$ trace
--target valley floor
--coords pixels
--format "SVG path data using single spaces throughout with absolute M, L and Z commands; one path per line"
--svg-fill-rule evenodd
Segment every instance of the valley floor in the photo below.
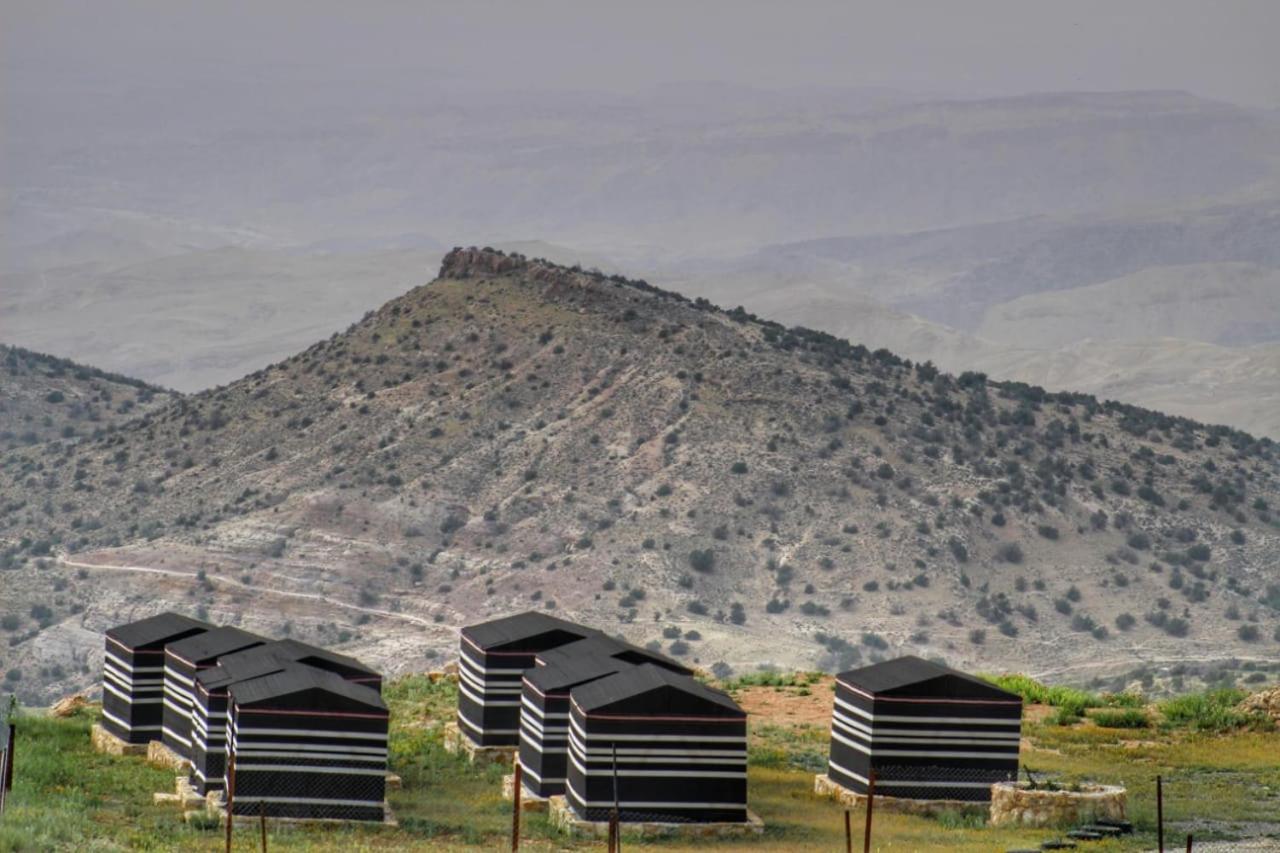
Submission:
M 1280 737 L 1274 729 L 1242 729 L 1223 734 L 1198 733 L 1181 728 L 1104 729 L 1088 721 L 1066 726 L 1051 723 L 1046 709 L 1032 706 L 1025 719 L 1022 764 L 1050 778 L 1124 783 L 1129 789 L 1129 815 L 1139 830 L 1132 838 L 1089 846 L 1093 851 L 1143 851 L 1155 848 L 1155 776 L 1164 776 L 1166 847 L 1180 850 L 1189 831 L 1200 841 L 1280 836 Z M 173 773 L 148 767 L 140 758 L 107 757 L 90 751 L 88 730 L 99 710 L 93 705 L 67 720 L 34 715 L 20 717 L 15 786 L 0 825 L 0 850 L 222 850 L 221 831 L 188 827 L 175 807 L 154 805 L 152 793 L 173 789 Z M 457 696 L 453 684 L 410 676 L 390 684 L 385 692 L 393 712 L 392 769 L 403 777 L 404 787 L 388 794 L 400 827 L 301 828 L 269 825 L 269 848 L 303 851 L 504 849 L 511 826 L 510 806 L 500 796 L 502 768 L 476 769 L 442 749 L 442 724 L 451 719 Z M 828 730 L 814 709 L 830 705 L 830 679 L 810 676 L 766 684 L 730 684 L 739 701 L 753 713 L 750 779 L 751 806 L 768 825 L 764 837 L 747 842 L 697 842 L 697 846 L 767 851 L 843 849 L 843 808 L 812 795 L 813 774 L 824 768 Z M 873 849 L 905 851 L 987 851 L 1036 846 L 1056 833 L 1039 830 L 997 830 L 955 814 L 933 819 L 876 812 Z M 569 842 L 554 833 L 542 815 L 524 817 L 522 850 L 600 849 L 604 843 Z M 236 832 L 235 849 L 259 849 L 258 825 L 250 820 Z M 690 844 L 630 841 L 626 848 L 691 849 Z M 864 815 L 856 809 L 852 817 L 859 838 Z

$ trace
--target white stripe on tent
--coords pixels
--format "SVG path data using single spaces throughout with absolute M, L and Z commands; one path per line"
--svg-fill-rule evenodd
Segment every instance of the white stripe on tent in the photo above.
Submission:
M 146 667 L 136 667 L 120 658 L 111 652 L 107 651 L 103 653 L 105 658 L 126 672 L 133 673 L 163 672 L 164 666 Z
M 833 720 L 833 735 L 837 730 L 846 729 L 853 735 L 876 746 L 883 744 L 927 745 L 932 744 L 938 745 L 1005 746 L 1020 743 L 1020 735 L 1011 735 L 984 733 L 974 733 L 972 737 L 899 737 L 885 736 L 878 730 L 869 736 L 863 729 L 849 727 L 840 720 Z
M 491 699 L 486 699 L 484 696 L 475 694 L 466 682 L 460 681 L 458 686 L 461 692 L 469 699 L 482 707 L 506 707 L 517 708 L 521 705 L 519 700 L 504 700 L 500 701 Z
M 485 729 L 478 726 L 473 723 L 463 715 L 459 714 L 458 717 L 459 722 L 471 729 L 482 734 L 501 735 L 518 735 L 518 729 Z
M 144 731 L 161 730 L 160 724 L 150 725 L 133 725 L 125 721 L 109 711 L 103 709 L 101 714 L 106 718 L 127 730 L 138 731 Z
M 875 748 L 874 750 L 862 744 L 844 737 L 833 732 L 833 737 L 850 747 L 866 755 L 873 755 L 878 758 L 883 757 L 935 757 L 949 759 L 963 758 L 1000 760 L 1012 757 L 1016 759 L 1018 755 L 1018 750 L 995 752 L 963 752 L 939 749 L 929 750 L 900 750 Z
M 237 736 L 268 736 L 330 737 L 335 738 L 373 740 L 386 740 L 387 733 L 372 733 L 325 730 L 245 727 L 237 725 L 233 730 Z M 295 744 L 286 744 L 291 747 Z
M 928 724 L 987 725 L 1000 725 L 1009 726 L 1020 725 L 1020 718 L 993 718 L 890 715 L 877 713 L 873 714 L 842 700 L 838 695 L 835 699 L 835 704 L 845 708 L 861 716 L 874 722 L 892 722 Z

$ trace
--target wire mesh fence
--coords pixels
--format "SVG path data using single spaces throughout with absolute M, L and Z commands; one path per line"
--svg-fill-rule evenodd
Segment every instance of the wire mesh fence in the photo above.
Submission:
M 990 801 L 992 785 L 1002 782 L 1016 782 L 1019 776 L 1016 767 L 971 767 L 947 765 L 904 764 L 900 765 L 875 765 L 874 770 L 876 796 L 884 798 L 922 802 L 946 801 L 956 803 L 958 808 L 972 804 L 979 807 Z

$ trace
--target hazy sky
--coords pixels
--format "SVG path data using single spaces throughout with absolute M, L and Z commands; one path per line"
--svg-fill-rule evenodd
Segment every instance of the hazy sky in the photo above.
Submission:
M 630 90 L 673 81 L 723 81 L 763 86 L 878 86 L 950 94 L 996 95 L 1051 90 L 1179 89 L 1249 105 L 1280 107 L 1280 3 L 1275 0 L 1060 0 L 965 0 L 961 2 L 670 2 L 651 0 L 641 3 L 569 2 L 277 2 L 15 2 L 4 0 L 0 42 L 5 70 L 56 80 L 93 80 L 102 86 L 221 73 L 233 78 L 260 69 L 304 75 L 403 71 L 464 86 Z

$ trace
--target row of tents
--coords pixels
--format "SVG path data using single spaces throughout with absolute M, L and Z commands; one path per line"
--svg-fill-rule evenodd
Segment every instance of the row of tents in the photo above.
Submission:
M 459 639 L 458 732 L 480 748 L 512 750 L 519 759 L 525 792 L 539 798 L 562 796 L 578 818 L 605 821 L 615 809 L 621 821 L 747 822 L 747 714 L 730 696 L 699 681 L 689 667 L 666 656 L 545 613 L 527 612 L 467 627 Z M 160 741 L 189 767 L 192 786 L 203 795 L 226 787 L 228 756 L 235 756 L 234 814 L 379 820 L 383 819 L 389 714 L 381 696 L 382 676 L 357 660 L 293 640 L 271 640 L 246 631 L 167 613 L 108 630 L 104 657 L 103 727 L 126 744 Z M 836 681 L 827 776 L 838 786 L 865 794 L 874 776 L 879 794 L 909 798 L 978 801 L 989 799 L 991 783 L 1017 776 L 1022 699 L 983 680 L 910 655 L 840 674 Z
M 225 789 L 229 754 L 235 761 L 234 813 L 277 817 L 383 820 L 389 715 L 381 694 L 382 675 L 354 659 L 294 640 L 271 640 L 234 627 L 219 627 L 171 612 L 110 629 L 106 634 L 103 675 L 103 728 L 127 744 L 145 744 L 159 739 L 189 770 L 192 787 L 201 795 Z
M 747 715 L 731 697 L 698 681 L 687 667 L 660 654 L 608 637 L 597 630 L 533 611 L 465 628 L 460 638 L 459 731 L 479 747 L 516 747 L 527 792 L 538 797 L 563 795 L 575 814 L 586 820 L 603 820 L 615 807 L 621 821 L 740 822 L 747 820 Z M 992 783 L 1016 777 L 1021 729 L 1021 698 L 973 676 L 918 657 L 907 656 L 839 674 L 836 685 L 827 776 L 838 786 L 865 795 L 875 776 L 880 794 L 912 799 L 988 801 Z

